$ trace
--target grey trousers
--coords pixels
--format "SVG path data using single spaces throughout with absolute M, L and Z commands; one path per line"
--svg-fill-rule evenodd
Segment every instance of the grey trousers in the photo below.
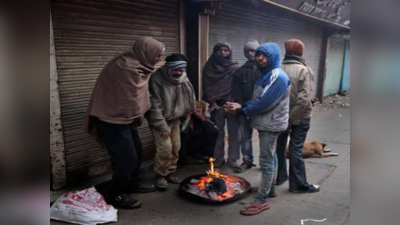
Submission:
M 212 120 L 220 130 L 219 131 L 217 141 L 215 145 L 214 152 L 214 157 L 217 162 L 222 162 L 225 158 L 225 142 L 224 137 L 225 139 L 225 121 L 227 121 L 228 131 L 228 163 L 232 163 L 237 161 L 240 157 L 240 135 L 239 122 L 238 117 L 227 113 L 223 108 L 219 108 L 211 111 L 211 118 Z

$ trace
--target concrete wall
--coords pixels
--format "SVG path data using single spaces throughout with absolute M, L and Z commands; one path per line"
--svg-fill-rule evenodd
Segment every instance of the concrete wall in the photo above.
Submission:
M 326 96 L 337 93 L 340 89 L 343 67 L 343 60 L 344 56 L 345 42 L 342 38 L 338 37 L 332 37 L 330 43 L 330 47 L 328 51 L 327 60 L 327 67 L 326 76 L 324 82 L 324 96 Z
M 350 40 L 347 40 L 346 42 L 345 51 L 344 62 L 342 76 L 341 87 L 341 91 L 350 91 L 350 71 L 351 73 L 350 66 Z
M 50 147 L 51 173 L 52 189 L 55 190 L 60 189 L 66 186 L 66 169 L 65 152 L 63 135 L 60 104 L 58 82 L 58 78 L 56 61 L 52 23 L 51 14 L 50 15 Z

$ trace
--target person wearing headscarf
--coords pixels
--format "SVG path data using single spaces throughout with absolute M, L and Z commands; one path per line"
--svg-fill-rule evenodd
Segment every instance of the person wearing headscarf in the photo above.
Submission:
M 248 42 L 244 46 L 244 55 L 248 60 L 245 64 L 235 71 L 233 79 L 233 97 L 234 101 L 244 106 L 245 107 L 247 102 L 251 100 L 253 95 L 254 89 L 255 84 L 257 80 L 261 75 L 256 63 L 255 56 L 255 52 L 259 45 L 258 41 L 253 40 Z M 239 119 L 240 131 L 241 150 L 243 158 L 243 162 L 241 166 L 233 171 L 237 173 L 242 173 L 248 170 L 254 166 L 253 161 L 254 159 L 253 154 L 252 137 L 253 133 L 253 129 L 250 125 L 250 120 L 247 116 L 243 115 L 239 115 L 238 118 Z
M 226 43 L 217 43 L 214 47 L 213 52 L 203 69 L 203 100 L 210 104 L 210 110 L 211 118 L 218 127 L 220 129 L 218 139 L 214 149 L 215 167 L 218 168 L 224 165 L 225 161 L 225 152 L 224 148 L 225 142 L 225 126 L 226 120 L 228 127 L 228 142 L 229 146 L 228 151 L 228 164 L 233 168 L 238 168 L 237 160 L 240 158 L 240 152 L 239 125 L 238 118 L 225 112 L 223 108 L 222 108 L 225 102 L 233 100 L 232 94 L 233 84 L 233 74 L 237 67 L 237 63 L 232 62 L 232 58 L 233 50 L 230 44 L 225 42 Z
M 291 192 L 296 192 L 307 193 L 318 192 L 321 188 L 317 185 L 309 184 L 307 181 L 306 170 L 304 161 L 301 155 L 303 148 L 303 146 L 310 128 L 312 108 L 311 98 L 313 78 L 313 72 L 306 62 L 303 57 L 305 46 L 301 40 L 295 39 L 291 39 L 285 42 L 286 54 L 282 64 L 282 68 L 289 76 L 292 85 L 290 99 L 289 126 L 288 130 L 280 135 L 278 139 L 277 151 L 278 159 L 278 174 L 276 184 L 279 185 L 284 183 L 288 179 L 285 150 L 290 135 L 289 148 L 289 160 L 290 164 L 289 177 L 289 187 Z
M 255 197 L 255 201 L 241 210 L 241 213 L 245 215 L 254 215 L 270 208 L 266 200 L 270 197 L 276 197 L 274 185 L 275 183 L 277 162 L 276 149 L 278 135 L 287 129 L 289 117 L 289 111 L 290 89 L 291 91 L 290 81 L 286 73 L 280 67 L 280 47 L 275 43 L 264 43 L 257 48 L 256 53 L 256 61 L 261 73 L 261 77 L 256 82 L 252 100 L 243 107 L 239 103 L 227 102 L 224 107 L 226 111 L 234 115 L 245 115 L 251 118 L 251 126 L 257 130 L 259 134 L 260 148 L 260 166 L 262 175 L 259 189 Z
M 168 182 L 173 183 L 180 183 L 180 179 L 173 174 L 177 169 L 177 164 L 179 157 L 179 151 L 181 147 L 180 135 L 181 131 L 180 126 L 182 118 L 189 120 L 189 114 L 195 110 L 195 97 L 194 90 L 186 74 L 187 66 L 187 58 L 181 54 L 172 54 L 166 58 L 166 62 L 164 66 L 157 70 L 152 76 L 149 84 L 150 88 L 151 100 L 152 105 L 150 109 L 145 115 L 149 123 L 151 131 L 155 139 L 156 151 L 154 170 L 156 174 L 156 186 L 161 189 L 167 189 L 169 186 Z
M 136 128 L 143 122 L 144 113 L 149 109 L 151 104 L 148 87 L 148 83 L 151 73 L 155 71 L 155 66 L 160 60 L 165 47 L 165 45 L 150 37 L 144 37 L 136 40 L 131 48 L 127 51 L 117 56 L 108 63 L 106 65 L 100 74 L 94 88 L 83 125 L 83 129 L 104 144 L 110 155 L 113 169 L 113 175 L 108 192 L 103 194 L 107 202 L 118 208 L 124 208 L 129 209 L 138 208 L 142 205 L 138 200 L 134 199 L 128 195 L 129 193 L 146 192 L 151 192 L 156 190 L 155 185 L 146 185 L 139 182 L 138 179 L 142 158 L 142 145 Z

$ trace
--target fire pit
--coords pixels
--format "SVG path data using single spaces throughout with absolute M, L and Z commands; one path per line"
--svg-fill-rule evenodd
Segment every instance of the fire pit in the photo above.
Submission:
M 221 203 L 230 202 L 238 199 L 242 197 L 250 190 L 251 186 L 249 182 L 242 178 L 237 176 L 221 174 L 215 171 L 214 170 L 213 160 L 214 159 L 210 158 L 211 169 L 206 174 L 196 175 L 189 177 L 182 181 L 180 187 L 180 191 L 185 194 L 194 198 L 207 202 L 217 203 Z

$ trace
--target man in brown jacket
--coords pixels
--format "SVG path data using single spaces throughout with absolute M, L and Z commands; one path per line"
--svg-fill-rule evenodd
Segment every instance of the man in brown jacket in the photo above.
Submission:
M 279 185 L 283 183 L 288 179 L 286 163 L 285 151 L 289 135 L 290 135 L 289 152 L 290 167 L 289 172 L 289 180 L 290 192 L 299 193 L 310 193 L 319 191 L 319 186 L 307 183 L 305 164 L 301 154 L 310 126 L 310 121 L 312 109 L 311 97 L 313 77 L 313 71 L 307 65 L 304 58 L 302 58 L 305 46 L 302 41 L 296 39 L 292 39 L 285 42 L 286 53 L 285 58 L 282 64 L 282 68 L 289 76 L 292 85 L 290 99 L 289 126 L 287 132 L 281 134 L 278 140 L 277 148 L 278 162 L 278 172 L 276 185 Z

